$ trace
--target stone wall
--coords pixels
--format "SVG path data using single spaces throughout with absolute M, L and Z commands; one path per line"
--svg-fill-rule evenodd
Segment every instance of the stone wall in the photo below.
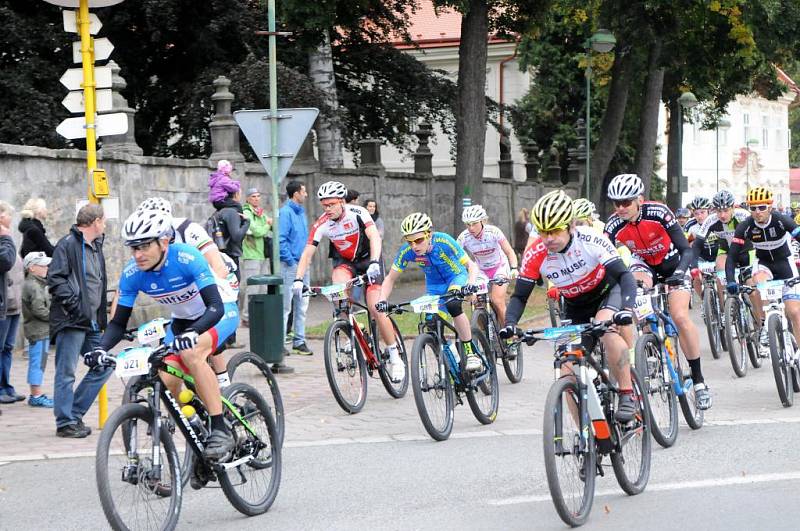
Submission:
M 171 200 L 176 216 L 187 216 L 202 224 L 213 211 L 207 200 L 207 179 L 213 165 L 207 160 L 190 160 L 141 156 L 101 150 L 98 165 L 108 173 L 112 196 L 119 198 L 121 219 L 109 220 L 105 247 L 111 288 L 116 286 L 119 272 L 130 256 L 119 237 L 121 223 L 145 197 L 161 196 Z M 384 255 L 387 262 L 392 259 L 401 242 L 399 227 L 402 218 L 414 211 L 423 210 L 431 214 L 436 227 L 447 231 L 451 229 L 453 202 L 453 178 L 365 169 L 330 170 L 325 172 L 304 170 L 299 163 L 287 178 L 305 181 L 309 192 L 309 225 L 322 213 L 314 193 L 321 182 L 334 179 L 360 191 L 362 199 L 375 197 L 386 226 Z M 45 225 L 49 236 L 54 242 L 67 233 L 75 217 L 76 202 L 87 196 L 85 152 L 0 144 L 0 197 L 19 210 L 30 197 L 44 197 L 51 212 Z M 536 198 L 550 189 L 539 183 L 519 183 L 514 181 L 491 179 L 484 182 L 484 205 L 493 221 L 510 237 L 516 211 L 525 206 L 530 208 Z M 255 186 L 261 190 L 267 204 L 271 193 L 271 182 L 259 163 L 237 163 L 235 172 L 245 188 Z M 322 245 L 314 261 L 312 275 L 314 284 L 329 280 L 330 268 L 326 259 L 328 245 Z M 405 278 L 419 278 L 419 272 L 408 273 Z M 20 218 L 16 213 L 13 225 L 15 229 Z M 15 239 L 19 244 L 20 234 L 14 230 Z M 285 190 L 281 187 L 281 201 Z

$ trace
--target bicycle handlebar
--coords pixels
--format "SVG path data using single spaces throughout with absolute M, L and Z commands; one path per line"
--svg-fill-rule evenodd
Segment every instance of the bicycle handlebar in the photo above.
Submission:
M 581 331 L 576 329 L 574 333 L 578 333 L 582 336 L 587 335 L 597 338 L 601 337 L 610 327 L 614 325 L 613 320 L 605 320 L 586 324 L 570 325 L 563 327 L 556 327 L 559 328 L 582 327 Z M 523 341 L 530 345 L 543 340 L 558 340 L 569 332 L 566 332 L 561 336 L 553 338 L 543 337 L 545 331 L 554 329 L 551 327 L 523 330 L 518 331 L 516 335 Z

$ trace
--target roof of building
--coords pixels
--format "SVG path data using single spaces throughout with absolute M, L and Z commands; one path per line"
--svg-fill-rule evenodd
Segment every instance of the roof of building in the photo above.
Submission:
M 431 0 L 424 0 L 419 3 L 414 13 L 410 13 L 409 27 L 408 32 L 415 45 L 405 43 L 402 39 L 398 39 L 393 43 L 397 48 L 404 49 L 411 48 L 415 46 L 422 48 L 455 47 L 459 46 L 462 16 L 457 10 L 450 8 L 435 8 Z M 509 42 L 509 39 L 501 39 L 491 34 L 488 44 Z

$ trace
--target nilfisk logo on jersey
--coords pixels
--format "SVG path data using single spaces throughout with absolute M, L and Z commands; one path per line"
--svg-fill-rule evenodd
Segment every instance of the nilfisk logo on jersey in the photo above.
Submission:
M 185 264 L 189 264 L 195 260 L 195 256 L 187 252 L 183 251 L 179 251 L 177 256 L 177 260 L 181 263 Z
M 158 284 L 154 282 L 150 284 L 151 291 L 152 290 L 157 290 L 158 288 Z
M 163 295 L 164 296 L 155 297 L 158 303 L 163 304 L 182 304 L 194 298 L 199 294 L 199 290 L 195 287 L 191 287 L 182 292 Z

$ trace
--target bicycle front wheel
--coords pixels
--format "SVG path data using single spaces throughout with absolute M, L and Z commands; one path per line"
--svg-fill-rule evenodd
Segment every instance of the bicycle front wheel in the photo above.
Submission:
M 703 307 L 704 319 L 706 326 L 709 343 L 713 358 L 718 360 L 721 356 L 722 350 L 722 344 L 718 306 L 713 299 L 718 296 L 715 290 L 706 286 L 703 290 Z
M 417 337 L 412 348 L 411 371 L 411 382 L 416 406 L 423 425 L 430 436 L 437 441 L 442 441 L 448 439 L 452 430 L 454 419 L 454 393 L 450 375 L 443 357 L 443 353 L 438 343 L 431 334 L 422 334 Z
M 636 406 L 636 412 L 633 420 L 625 425 L 617 424 L 618 444 L 619 449 L 611 453 L 611 460 L 614 472 L 620 487 L 629 495 L 635 495 L 641 493 L 645 488 L 649 480 L 652 444 L 650 436 L 651 424 L 649 409 L 647 405 L 648 396 L 644 392 L 636 371 L 631 368 L 633 399 Z
M 548 392 L 544 413 L 543 426 L 543 446 L 546 472 L 549 490 L 556 510 L 563 521 L 573 527 L 581 526 L 587 520 L 593 503 L 596 473 L 596 456 L 592 428 L 580 422 L 579 388 L 570 378 L 562 378 L 555 381 Z M 587 436 L 582 440 L 582 432 Z
M 173 530 L 178 523 L 182 496 L 180 463 L 174 443 L 168 429 L 162 425 L 159 449 L 159 467 L 153 463 L 153 414 L 150 408 L 141 404 L 129 403 L 120 407 L 108 418 L 100 435 L 96 453 L 95 468 L 98 491 L 104 513 L 113 530 Z
M 495 421 L 499 405 L 499 384 L 494 354 L 491 351 L 485 335 L 474 326 L 472 330 L 473 343 L 478 350 L 478 355 L 483 358 L 484 370 L 480 373 L 475 373 L 474 378 L 485 377 L 477 386 L 469 385 L 466 392 L 469 405 L 476 419 L 483 424 L 489 424 Z
M 689 375 L 688 369 L 685 373 L 684 364 L 681 360 L 681 353 L 677 351 L 677 347 L 676 346 L 675 367 L 679 380 L 681 388 L 685 390 L 679 397 L 679 401 L 684 418 L 690 428 L 696 430 L 702 427 L 704 420 L 704 412 L 697 407 L 694 385 L 690 386 L 686 389 L 685 383 Z
M 668 369 L 663 361 L 663 353 L 658 339 L 652 334 L 644 334 L 637 339 L 635 353 L 637 365 L 636 369 L 642 382 L 642 388 L 647 397 L 646 404 L 649 410 L 653 437 L 659 445 L 665 448 L 671 447 L 675 442 L 679 433 L 678 418 L 678 405 L 673 385 L 669 376 Z
M 332 323 L 326 332 L 324 348 L 324 359 L 327 379 L 334 397 L 341 408 L 348 413 L 353 414 L 358 413 L 363 407 L 366 401 L 367 391 L 367 376 L 365 362 L 355 345 L 350 342 L 351 333 L 349 321 L 337 320 Z
M 730 297 L 726 298 L 724 310 L 726 325 L 724 332 L 727 340 L 728 350 L 734 372 L 738 377 L 742 377 L 746 376 L 748 366 L 746 353 L 749 347 L 746 343 L 747 333 L 744 327 L 744 317 L 742 313 L 741 303 L 738 297 Z
M 228 463 L 221 464 L 222 469 L 218 474 L 220 484 L 227 499 L 239 512 L 248 516 L 260 515 L 269 510 L 277 495 L 280 485 L 282 464 L 280 447 L 277 436 L 277 430 L 267 402 L 255 388 L 243 383 L 233 383 L 222 392 L 235 411 L 249 424 L 250 430 L 237 417 L 230 408 L 224 407 L 224 415 L 231 426 L 235 441 L 233 454 Z
M 278 437 L 278 444 L 282 447 L 284 439 L 285 423 L 283 402 L 278 383 L 268 364 L 259 356 L 251 352 L 239 352 L 228 361 L 227 368 L 232 383 L 242 382 L 246 383 L 258 390 L 266 401 L 275 420 Z
M 780 401 L 784 407 L 791 407 L 793 404 L 793 385 L 791 379 L 792 368 L 789 361 L 788 349 L 791 345 L 786 345 L 783 326 L 780 315 L 773 314 L 769 316 L 767 323 L 769 342 L 769 348 L 773 372 Z
M 397 341 L 399 355 L 405 368 L 404 378 L 398 382 L 393 381 L 388 371 L 387 360 L 382 360 L 379 366 L 379 374 L 382 382 L 389 395 L 397 399 L 402 398 L 407 392 L 409 380 L 409 369 L 407 352 L 403 338 L 394 319 L 390 315 L 389 319 L 392 325 Z M 380 352 L 377 351 L 379 347 L 377 338 L 375 338 L 376 356 L 380 358 Z

